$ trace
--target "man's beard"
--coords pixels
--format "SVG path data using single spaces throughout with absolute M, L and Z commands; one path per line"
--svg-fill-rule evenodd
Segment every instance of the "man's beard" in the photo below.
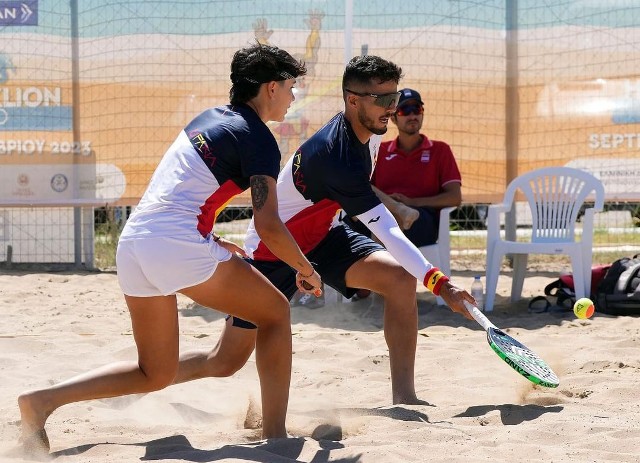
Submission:
M 414 135 L 420 132 L 420 128 L 412 128 L 408 130 L 406 129 L 400 130 L 398 131 L 406 135 Z
M 382 135 L 386 133 L 389 127 L 386 125 L 380 128 L 376 126 L 374 120 L 367 117 L 366 114 L 359 112 L 358 115 L 359 122 L 372 133 L 378 135 Z

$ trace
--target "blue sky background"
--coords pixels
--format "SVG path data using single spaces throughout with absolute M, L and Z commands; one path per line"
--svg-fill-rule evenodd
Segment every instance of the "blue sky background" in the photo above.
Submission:
M 256 18 L 265 16 L 271 29 L 307 29 L 304 21 L 310 10 L 321 10 L 325 12 L 322 24 L 322 30 L 342 30 L 344 26 L 345 0 L 166 0 L 152 1 L 78 0 L 80 37 L 90 37 L 137 34 L 160 34 L 203 35 L 250 31 Z M 504 29 L 506 0 L 403 0 L 399 2 L 384 0 L 353 0 L 354 27 L 364 29 L 397 29 L 430 26 L 447 26 Z M 629 27 L 640 27 L 640 0 L 519 0 L 518 26 L 522 29 L 546 27 L 558 27 L 567 25 L 616 28 Z M 39 25 L 35 27 L 7 26 L 0 28 L 0 34 L 25 32 L 58 35 L 69 35 L 69 0 L 38 0 Z

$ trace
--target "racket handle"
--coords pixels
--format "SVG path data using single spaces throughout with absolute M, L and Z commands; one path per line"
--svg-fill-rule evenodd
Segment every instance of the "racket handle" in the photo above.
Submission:
M 466 308 L 472 316 L 487 332 L 489 328 L 496 328 L 496 326 L 492 324 L 484 314 L 475 306 L 469 302 L 465 300 L 464 304 Z
M 306 281 L 304 280 L 301 281 L 302 285 L 305 289 L 309 290 L 313 289 L 313 286 Z M 322 290 L 319 288 L 315 290 L 313 294 L 317 297 L 320 297 L 322 294 Z

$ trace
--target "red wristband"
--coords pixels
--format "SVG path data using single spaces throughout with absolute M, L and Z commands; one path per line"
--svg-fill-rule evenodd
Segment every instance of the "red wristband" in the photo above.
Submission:
M 442 286 L 445 282 L 449 281 L 449 278 L 440 271 L 437 267 L 434 267 L 429 270 L 425 276 L 423 283 L 433 294 L 437 296 L 440 294 L 440 290 Z

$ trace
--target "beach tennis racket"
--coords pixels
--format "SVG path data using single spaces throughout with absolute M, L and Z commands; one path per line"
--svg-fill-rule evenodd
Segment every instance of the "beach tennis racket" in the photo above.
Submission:
M 487 334 L 487 341 L 496 354 L 507 363 L 510 367 L 532 382 L 545 387 L 554 388 L 559 385 L 559 380 L 557 376 L 545 362 L 532 351 L 512 337 L 508 335 L 491 323 L 483 313 L 478 308 L 466 301 L 464 301 L 466 308 L 473 317 L 485 330 Z

